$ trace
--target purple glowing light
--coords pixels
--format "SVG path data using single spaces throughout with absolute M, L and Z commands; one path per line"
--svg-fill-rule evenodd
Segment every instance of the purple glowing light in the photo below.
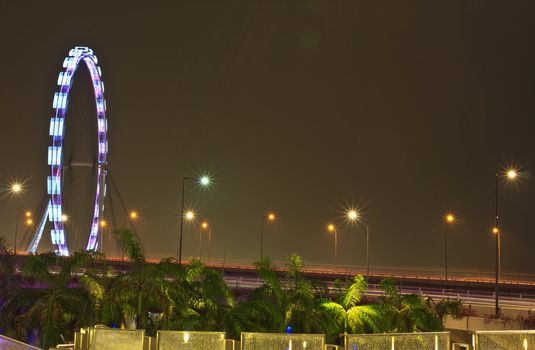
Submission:
M 48 162 L 52 173 L 48 178 L 47 187 L 50 200 L 48 206 L 48 218 L 53 224 L 51 235 L 52 242 L 56 249 L 56 253 L 60 255 L 69 255 L 65 229 L 62 190 L 63 144 L 65 129 L 65 118 L 68 107 L 68 99 L 74 75 L 82 60 L 89 70 L 93 84 L 97 116 L 98 136 L 97 182 L 93 215 L 86 250 L 96 250 L 98 246 L 99 224 L 104 208 L 106 171 L 108 147 L 107 136 L 106 103 L 104 96 L 104 85 L 101 79 L 102 73 L 97 65 L 98 60 L 91 49 L 86 47 L 76 47 L 70 50 L 68 55 L 63 62 L 64 71 L 60 72 L 57 82 L 60 90 L 54 94 L 53 105 L 55 116 L 51 119 L 50 132 L 52 143 L 48 153 Z M 35 252 L 40 239 L 39 231 L 31 244 L 30 252 Z

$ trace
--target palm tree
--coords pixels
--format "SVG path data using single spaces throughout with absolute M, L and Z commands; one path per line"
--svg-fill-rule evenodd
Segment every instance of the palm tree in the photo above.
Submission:
M 147 316 L 149 311 L 161 311 L 161 305 L 166 305 L 167 299 L 161 287 L 161 282 L 164 278 L 162 266 L 170 265 L 170 261 L 164 260 L 157 266 L 146 263 L 142 247 L 137 236 L 131 230 L 119 229 L 114 232 L 123 250 L 131 261 L 130 272 L 126 274 L 122 273 L 112 276 L 105 276 L 86 275 L 83 280 L 84 285 L 96 301 L 98 320 L 104 324 L 119 323 L 126 324 L 127 328 L 148 328 L 150 321 Z
M 230 290 L 224 281 L 222 273 L 205 266 L 198 260 L 194 260 L 187 266 L 187 270 L 189 277 L 181 281 L 177 280 L 181 289 L 187 293 L 181 293 L 181 297 L 177 302 L 176 297 L 172 299 L 174 307 L 181 306 L 181 313 L 177 315 L 182 318 L 183 325 L 186 329 L 190 329 L 206 331 L 220 331 L 225 330 L 232 334 L 238 335 L 241 328 L 238 321 L 234 316 L 234 300 Z M 190 297 L 185 299 L 184 296 Z
M 434 303 L 434 310 L 437 316 L 443 321 L 446 315 L 451 315 L 458 320 L 464 316 L 464 307 L 462 301 L 459 299 L 453 299 L 447 298 L 445 299 L 441 299 L 438 303 Z
M 3 236 L 0 236 L 0 286 L 3 286 L 0 290 L 0 305 L 13 291 L 19 281 L 19 280 L 16 276 L 16 263 L 15 259 L 16 257 L 13 251 L 7 244 L 7 242 Z
M 76 252 L 72 257 L 60 258 L 51 253 L 29 256 L 22 267 L 22 273 L 27 283 L 10 296 L 2 306 L 2 313 L 13 320 L 11 325 L 15 330 L 18 339 L 26 339 L 26 330 L 39 329 L 40 344 L 44 349 L 73 338 L 73 329 L 94 324 L 93 312 L 94 305 L 90 295 L 84 289 L 77 287 L 72 277 L 74 272 L 92 260 L 93 256 L 86 252 Z
M 381 311 L 390 321 L 389 332 L 414 332 L 437 331 L 443 330 L 443 325 L 441 320 L 435 312 L 431 304 L 431 300 L 424 301 L 420 296 L 413 294 L 402 295 L 397 289 L 392 279 L 386 279 L 380 282 L 380 287 L 385 290 L 385 295 L 380 298 L 380 303 Z
M 171 258 L 162 259 L 159 264 L 151 264 L 146 262 L 141 245 L 135 234 L 128 230 L 121 229 L 114 231 L 123 250 L 132 262 L 128 274 L 119 274 L 115 276 L 84 276 L 83 283 L 96 301 L 97 309 L 97 319 L 104 324 L 123 323 L 129 328 L 145 328 L 150 335 L 158 329 L 170 329 L 221 330 L 224 324 L 233 324 L 229 315 L 234 303 L 230 291 L 224 282 L 222 274 L 214 270 L 206 268 L 200 261 L 193 261 L 188 265 L 181 265 Z M 149 313 L 159 317 L 153 318 L 148 317 Z
M 264 281 L 263 285 L 252 292 L 247 300 L 240 303 L 235 307 L 234 314 L 236 319 L 241 326 L 241 330 L 259 332 L 273 332 L 280 333 L 285 331 L 287 327 L 291 327 L 293 332 L 306 333 L 328 333 L 337 328 L 328 311 L 322 307 L 320 299 L 316 296 L 317 292 L 313 285 L 305 279 L 303 272 L 303 261 L 298 255 L 289 256 L 284 282 L 280 278 L 281 274 L 268 258 L 256 263 L 258 275 Z
M 252 332 L 284 332 L 285 322 L 285 313 L 287 301 L 287 296 L 281 285 L 278 275 L 277 268 L 271 264 L 271 261 L 267 256 L 260 261 L 255 263 L 258 275 L 265 282 L 262 286 L 254 290 L 249 296 L 247 300 L 241 302 L 234 308 L 233 317 L 238 323 L 241 330 Z
M 322 306 L 322 301 L 316 295 L 316 291 L 312 284 L 305 277 L 303 273 L 303 262 L 300 256 L 293 254 L 288 259 L 286 276 L 289 283 L 287 294 L 287 303 L 285 313 L 285 322 L 286 326 L 292 326 L 292 329 L 301 333 L 329 333 L 336 332 L 337 328 L 336 322 L 330 317 L 328 310 Z
M 322 307 L 330 312 L 338 327 L 338 332 L 334 334 L 349 333 L 379 333 L 387 331 L 387 323 L 377 304 L 369 304 L 361 305 L 362 297 L 368 289 L 367 281 L 360 275 L 356 275 L 342 294 L 338 303 L 330 300 L 323 300 Z

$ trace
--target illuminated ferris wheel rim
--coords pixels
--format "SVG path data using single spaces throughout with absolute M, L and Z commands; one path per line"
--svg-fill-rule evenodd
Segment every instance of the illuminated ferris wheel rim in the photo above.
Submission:
M 52 144 L 48 150 L 48 163 L 50 167 L 50 175 L 47 182 L 47 191 L 49 196 L 48 209 L 48 219 L 53 225 L 51 232 L 51 238 L 57 254 L 67 256 L 69 252 L 64 222 L 63 191 L 62 171 L 63 167 L 63 144 L 65 132 L 65 120 L 67 112 L 69 94 L 72 86 L 74 75 L 80 63 L 84 62 L 88 69 L 92 80 L 96 106 L 97 118 L 97 129 L 98 147 L 97 170 L 95 201 L 89 236 L 86 249 L 92 251 L 98 248 L 99 223 L 103 213 L 106 190 L 106 171 L 108 147 L 107 134 L 106 103 L 104 96 L 104 85 L 101 78 L 102 73 L 92 49 L 85 47 L 76 47 L 70 50 L 63 63 L 64 70 L 60 72 L 57 83 L 60 90 L 54 94 L 53 106 L 55 114 L 50 123 L 50 135 L 52 139 Z M 40 236 L 36 244 L 32 243 L 31 251 L 35 252 Z

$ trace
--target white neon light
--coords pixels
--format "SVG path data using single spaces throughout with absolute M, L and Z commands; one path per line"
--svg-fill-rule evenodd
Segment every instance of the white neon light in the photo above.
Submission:
M 98 131 L 102 133 L 108 132 L 107 131 L 107 120 L 103 118 L 99 118 L 98 121 Z
M 62 147 L 49 146 L 48 149 L 48 165 L 57 166 L 61 165 L 62 155 Z
M 62 68 L 66 68 L 69 67 L 71 63 L 73 60 L 73 58 L 71 57 L 66 57 L 63 62 L 62 66 L 64 67 Z
M 56 92 L 54 96 L 53 104 L 53 108 L 65 109 L 66 108 L 67 100 L 67 95 L 66 93 Z
M 55 244 L 61 244 L 61 245 L 65 244 L 64 236 L 64 230 L 58 230 L 52 229 L 51 232 L 52 243 Z
M 100 142 L 99 145 L 99 152 L 100 154 L 107 153 L 108 149 L 108 145 L 107 141 L 105 142 Z
M 62 118 L 51 118 L 49 134 L 50 134 L 50 136 L 62 137 L 64 128 L 63 129 L 64 123 L 64 119 Z
M 70 85 L 72 74 L 69 74 L 71 73 L 67 71 L 65 72 L 60 72 L 58 77 L 57 84 L 57 85 L 62 86 L 66 86 Z
M 47 190 L 48 194 L 53 195 L 61 193 L 60 180 L 60 178 L 56 176 L 48 176 L 47 183 Z
M 62 220 L 62 210 L 61 205 L 55 205 L 51 204 L 49 207 L 49 211 L 48 215 L 49 217 L 49 221 L 54 222 L 61 222 Z

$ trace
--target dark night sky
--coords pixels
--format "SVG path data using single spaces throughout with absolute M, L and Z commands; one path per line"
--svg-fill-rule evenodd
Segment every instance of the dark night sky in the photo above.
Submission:
M 494 170 L 513 163 L 525 171 L 519 184 L 499 188 L 503 229 L 503 270 L 535 273 L 533 262 L 535 195 L 535 146 L 531 121 L 535 113 L 534 1 L 390 1 L 270 0 L 131 2 L 0 1 L 0 65 L 3 69 L 0 96 L 3 135 L 0 140 L 0 180 L 4 185 L 14 178 L 29 179 L 21 207 L 36 207 L 46 188 L 48 127 L 56 81 L 64 56 L 75 44 L 94 48 L 104 74 L 110 131 L 110 167 L 128 206 L 138 209 L 143 217 L 138 228 L 151 258 L 175 254 L 180 196 L 180 178 L 210 169 L 218 182 L 208 194 L 188 185 L 187 202 L 213 223 L 214 257 L 249 260 L 258 258 L 261 216 L 268 210 L 277 211 L 280 220 L 266 229 L 265 253 L 279 260 L 295 251 L 311 264 L 329 264 L 332 260 L 332 240 L 322 228 L 331 217 L 339 220 L 340 264 L 352 265 L 365 263 L 363 227 L 344 226 L 341 216 L 349 204 L 361 205 L 370 221 L 372 265 L 442 268 L 444 232 L 441 215 L 448 209 L 454 210 L 461 220 L 450 233 L 452 269 L 493 269 L 494 241 L 491 232 L 494 207 Z M 79 72 L 68 117 L 71 152 L 82 159 L 93 139 L 94 110 L 87 72 Z M 0 228 L 5 236 L 13 238 L 16 201 L 5 196 L 0 202 Z M 197 229 L 185 227 L 185 257 L 197 255 Z M 79 198 L 88 197 L 77 185 Z

